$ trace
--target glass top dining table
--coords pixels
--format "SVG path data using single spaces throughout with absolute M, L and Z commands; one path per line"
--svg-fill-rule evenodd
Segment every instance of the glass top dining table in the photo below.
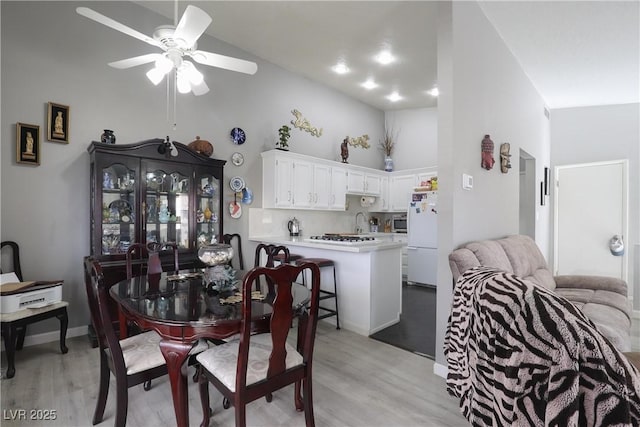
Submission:
M 241 299 L 234 290 L 219 292 L 206 284 L 204 269 L 196 269 L 173 274 L 163 273 L 159 275 L 141 276 L 121 281 L 110 288 L 110 295 L 118 305 L 126 318 L 145 330 L 155 330 L 161 337 L 160 348 L 166 360 L 171 384 L 175 412 L 178 427 L 188 426 L 188 406 L 186 362 L 189 352 L 200 338 L 224 339 L 240 332 L 242 316 L 242 304 Z M 270 294 L 263 277 L 259 293 L 253 291 L 252 302 L 252 332 L 265 332 L 269 330 L 269 322 L 274 295 Z M 294 284 L 292 289 L 293 297 L 292 311 L 302 310 L 310 299 L 311 291 L 301 284 Z M 237 270 L 234 275 L 239 281 L 237 287 L 241 288 L 243 278 L 248 271 Z

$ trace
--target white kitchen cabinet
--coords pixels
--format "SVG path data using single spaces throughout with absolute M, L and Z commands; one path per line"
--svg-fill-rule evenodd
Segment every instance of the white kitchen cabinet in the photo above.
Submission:
M 330 166 L 323 164 L 317 164 L 313 166 L 313 189 L 312 193 L 313 197 L 312 202 L 312 207 L 319 209 L 329 209 L 332 198 L 331 187 L 331 172 L 332 168 Z
M 349 169 L 347 177 L 347 193 L 351 194 L 366 195 L 379 196 L 381 192 L 381 176 L 373 173 L 366 173 L 366 172 L 354 169 Z
M 402 276 L 404 281 L 408 280 L 407 279 L 408 273 L 408 237 L 406 234 L 398 233 L 393 233 L 393 242 L 403 242 L 402 251 Z
M 263 185 L 262 189 L 263 195 L 263 206 L 266 208 L 291 208 L 293 205 L 292 181 L 293 175 L 293 159 L 287 157 L 265 156 L 263 159 Z
M 404 175 L 392 176 L 390 186 L 391 197 L 389 211 L 405 212 L 408 207 L 410 195 L 416 184 L 416 175 L 413 174 L 409 175 Z
M 313 175 L 314 165 L 309 162 L 297 160 L 293 160 L 293 170 L 291 186 L 293 195 L 292 206 L 295 208 L 312 208 L 314 195 L 313 181 Z
M 329 209 L 336 210 L 346 210 L 346 200 L 347 178 L 347 170 L 341 167 L 331 167 L 331 184 L 329 205 Z
M 372 206 L 370 210 L 372 212 L 385 212 L 389 210 L 390 202 L 390 178 L 386 176 L 381 177 L 380 184 L 380 194 L 377 198 L 375 203 Z

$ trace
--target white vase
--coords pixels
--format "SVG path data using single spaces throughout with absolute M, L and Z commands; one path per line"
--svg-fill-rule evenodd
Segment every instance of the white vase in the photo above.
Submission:
M 393 163 L 393 159 L 389 156 L 385 156 L 384 161 L 384 170 L 388 172 L 394 171 L 393 170 L 394 166 Z

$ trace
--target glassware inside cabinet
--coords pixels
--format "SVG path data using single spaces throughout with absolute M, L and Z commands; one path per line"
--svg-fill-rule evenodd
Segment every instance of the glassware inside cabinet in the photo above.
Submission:
M 115 254 L 127 252 L 132 237 L 135 233 L 135 208 L 136 204 L 135 195 L 135 171 L 128 169 L 125 165 L 116 163 L 102 170 L 102 211 L 101 215 L 102 221 L 102 254 Z
M 146 174 L 145 191 L 146 196 L 145 205 L 145 212 L 146 242 L 156 242 L 160 243 L 175 242 L 179 248 L 189 248 L 189 177 L 178 172 L 167 173 L 166 171 L 157 169 Z
M 220 216 L 219 206 L 220 188 L 219 180 L 210 175 L 200 175 L 196 177 L 197 193 L 197 203 L 196 219 L 197 225 L 196 230 L 197 248 L 218 242 L 218 224 Z

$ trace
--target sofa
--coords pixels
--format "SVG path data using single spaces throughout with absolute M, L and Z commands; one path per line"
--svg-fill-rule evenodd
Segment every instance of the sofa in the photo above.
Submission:
M 465 244 L 453 251 L 449 256 L 449 263 L 455 282 L 465 271 L 478 266 L 491 267 L 514 274 L 525 281 L 529 281 L 542 286 L 565 298 L 579 308 L 582 312 L 617 349 L 623 352 L 630 352 L 631 311 L 626 282 L 616 278 L 596 276 L 574 275 L 554 276 L 548 266 L 544 257 L 533 239 L 523 235 L 513 235 L 501 239 L 477 241 Z

